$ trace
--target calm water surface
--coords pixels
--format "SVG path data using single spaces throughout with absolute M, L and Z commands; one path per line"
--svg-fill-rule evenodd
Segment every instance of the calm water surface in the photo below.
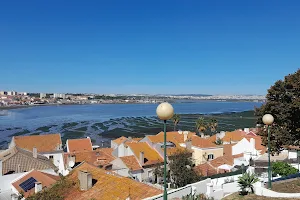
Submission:
M 74 121 L 105 121 L 111 119 L 122 117 L 154 116 L 157 104 L 96 104 L 94 105 L 79 105 L 57 106 L 43 106 L 20 109 L 8 110 L 0 111 L 0 129 L 14 127 L 30 128 L 39 127 L 52 124 L 59 124 Z M 249 102 L 230 102 L 208 101 L 200 101 L 193 103 L 177 103 L 173 104 L 176 113 L 183 114 L 195 114 L 200 113 L 205 114 L 231 112 L 238 112 L 255 109 L 253 107 L 258 107 L 263 103 Z

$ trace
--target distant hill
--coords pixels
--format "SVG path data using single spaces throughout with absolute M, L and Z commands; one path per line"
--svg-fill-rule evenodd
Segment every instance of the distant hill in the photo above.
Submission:
M 171 96 L 193 96 L 197 97 L 204 96 L 212 96 L 214 95 L 202 94 L 174 94 Z

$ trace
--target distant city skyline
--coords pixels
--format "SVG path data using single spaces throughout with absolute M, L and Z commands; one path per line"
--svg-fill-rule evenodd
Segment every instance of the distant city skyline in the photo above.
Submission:
M 300 56 L 300 1 L 287 2 L 281 1 L 264 2 L 257 0 L 248 2 L 242 1 L 193 1 L 189 2 L 177 1 L 127 1 L 109 2 L 93 1 L 85 2 L 81 1 L 63 2 L 55 0 L 50 2 L 17 1 L 17 2 L 4 1 L 0 3 L 0 74 L 0 90 L 11 90 L 28 92 L 59 93 L 137 94 L 199 94 L 222 95 L 265 95 L 268 89 L 274 82 L 299 69 Z

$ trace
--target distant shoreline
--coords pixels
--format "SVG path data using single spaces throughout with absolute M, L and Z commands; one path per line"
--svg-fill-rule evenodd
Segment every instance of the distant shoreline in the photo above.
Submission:
M 2 110 L 6 110 L 19 109 L 35 107 L 40 106 L 63 106 L 76 105 L 80 106 L 81 105 L 96 105 L 113 104 L 159 104 L 157 103 L 144 103 L 128 102 L 121 103 L 123 102 L 111 102 L 109 103 L 99 103 L 95 104 L 89 103 L 84 104 L 72 103 L 67 103 L 61 104 L 55 103 L 57 104 L 44 104 L 26 105 L 20 105 L 4 106 L 0 106 L 0 111 Z M 170 102 L 173 103 L 192 103 L 190 104 L 195 103 L 201 101 L 208 101 L 225 102 L 253 102 L 255 101 L 245 100 L 222 100 L 224 101 L 216 100 L 198 100 L 182 101 L 178 100 L 180 101 Z

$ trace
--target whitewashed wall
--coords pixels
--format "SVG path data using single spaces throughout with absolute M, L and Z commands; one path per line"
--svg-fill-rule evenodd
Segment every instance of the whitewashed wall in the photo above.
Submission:
M 196 194 L 206 194 L 207 188 L 207 183 L 211 183 L 211 179 L 207 179 L 205 180 L 191 184 L 188 185 L 177 189 L 169 190 L 168 193 L 168 199 L 177 198 L 181 198 L 184 196 L 191 194 L 191 193 L 194 189 L 196 192 Z M 159 195 L 158 195 L 151 197 L 144 199 L 146 200 L 163 200 L 163 194 Z
M 44 154 L 42 155 L 46 156 L 49 160 L 50 156 L 53 156 L 53 163 L 59 170 L 58 172 L 62 174 L 64 176 L 68 175 L 69 171 L 65 169 L 63 157 L 63 153 L 59 152 L 60 153 L 52 153 Z
M 16 179 L 28 173 L 29 172 L 25 172 L 23 173 L 19 173 L 13 174 L 2 176 L 0 176 L 0 192 L 7 190 L 10 190 L 11 188 L 11 182 Z

